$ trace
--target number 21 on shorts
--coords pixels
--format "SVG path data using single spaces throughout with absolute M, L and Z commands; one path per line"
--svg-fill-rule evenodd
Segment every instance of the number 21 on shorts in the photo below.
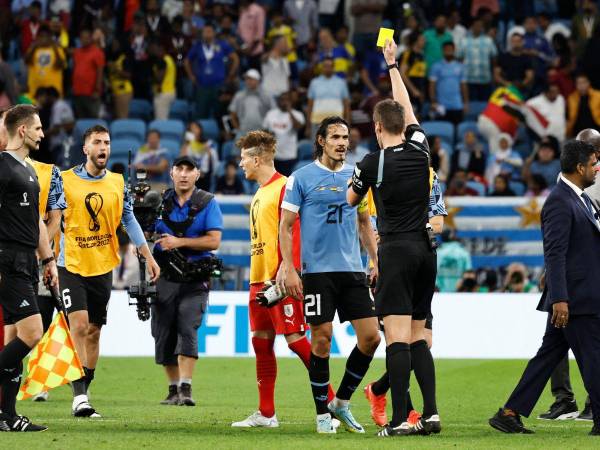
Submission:
M 309 294 L 305 296 L 305 316 L 321 316 L 321 294 Z

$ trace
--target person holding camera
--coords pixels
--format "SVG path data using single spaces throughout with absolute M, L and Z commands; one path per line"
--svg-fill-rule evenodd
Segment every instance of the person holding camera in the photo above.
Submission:
M 223 227 L 223 220 L 220 208 L 213 195 L 195 187 L 200 171 L 194 159 L 189 156 L 180 156 L 174 162 L 170 173 L 174 188 L 166 191 L 163 195 L 161 216 L 156 223 L 155 232 L 160 236 L 154 248 L 154 254 L 161 269 L 161 275 L 157 283 L 157 298 L 151 309 L 151 328 L 155 343 L 155 362 L 164 366 L 169 385 L 168 395 L 160 404 L 195 406 L 192 396 L 192 377 L 198 354 L 198 340 L 197 333 L 207 309 L 210 277 L 213 271 L 215 259 L 211 252 L 219 248 Z

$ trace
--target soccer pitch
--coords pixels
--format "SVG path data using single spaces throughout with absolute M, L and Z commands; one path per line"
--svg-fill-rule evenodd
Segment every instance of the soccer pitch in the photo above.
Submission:
M 257 408 L 254 360 L 249 358 L 200 358 L 196 369 L 193 388 L 196 407 L 158 405 L 168 392 L 162 369 L 149 358 L 101 358 L 91 390 L 91 403 L 103 415 L 103 419 L 74 419 L 70 414 L 71 401 L 70 388 L 66 386 L 51 391 L 49 403 L 34 403 L 29 400 L 18 402 L 19 413 L 30 416 L 36 423 L 48 425 L 50 429 L 43 433 L 3 433 L 0 437 L 0 448 L 5 449 L 135 449 L 143 448 L 198 449 L 234 448 L 239 449 L 277 449 L 294 448 L 311 449 L 430 448 L 485 449 L 530 448 L 600 448 L 600 438 L 587 435 L 593 425 L 587 422 L 549 422 L 526 418 L 526 425 L 536 431 L 535 435 L 504 435 L 490 428 L 487 421 L 507 397 L 525 366 L 525 361 L 505 360 L 437 360 L 438 400 L 443 429 L 440 435 L 382 439 L 375 436 L 377 427 L 372 423 L 362 387 L 382 373 L 384 362 L 380 358 L 374 361 L 361 387 L 352 400 L 354 416 L 367 428 L 364 435 L 351 434 L 341 429 L 337 435 L 317 435 L 315 431 L 315 414 L 306 371 L 298 358 L 279 359 L 276 393 L 277 415 L 282 425 L 277 429 L 231 429 L 230 422 L 243 419 Z M 581 409 L 585 395 L 576 365 L 572 362 L 572 381 Z M 344 367 L 344 359 L 331 359 L 333 387 L 339 383 Z M 532 416 L 544 411 L 552 401 L 548 387 Z M 413 401 L 420 406 L 421 400 L 417 385 L 413 378 Z

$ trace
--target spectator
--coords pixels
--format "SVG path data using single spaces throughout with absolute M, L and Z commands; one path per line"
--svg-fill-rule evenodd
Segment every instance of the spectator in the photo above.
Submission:
M 158 0 L 147 0 L 145 11 L 146 15 L 145 19 L 149 35 L 151 39 L 160 39 L 165 37 L 169 34 L 170 28 L 169 21 L 165 16 L 161 15 L 160 6 Z
M 176 66 L 171 56 L 166 53 L 164 45 L 159 41 L 155 41 L 150 46 L 150 53 L 153 62 L 152 66 L 153 84 L 154 100 L 153 98 L 155 119 L 163 120 L 168 119 L 170 108 L 176 97 Z
M 461 21 L 460 13 L 457 9 L 453 9 L 450 13 L 447 20 L 447 30 L 451 33 L 455 46 L 458 47 L 463 40 L 467 35 L 467 29 L 460 23 Z
M 334 62 L 334 70 L 336 75 L 344 79 L 345 79 L 349 76 L 353 62 L 353 57 L 344 46 L 336 42 L 330 30 L 326 28 L 324 28 L 319 31 L 319 42 L 318 63 L 316 69 L 316 73 L 322 73 L 322 67 L 324 59 L 332 59 Z
M 75 121 L 73 111 L 68 102 L 60 98 L 59 92 L 53 87 L 39 88 L 36 98 L 39 107 L 48 111 L 48 121 L 45 125 L 44 133 L 45 137 L 44 141 L 48 142 L 48 147 L 50 155 L 40 160 L 43 162 L 48 162 L 53 163 L 62 157 L 61 153 L 64 148 L 64 144 L 70 140 Z
M 567 136 L 572 137 L 582 130 L 588 128 L 598 129 L 600 126 L 600 91 L 593 89 L 590 84 L 588 76 L 584 74 L 579 74 L 576 78 L 576 89 L 568 98 Z
M 133 26 L 130 38 L 130 50 L 132 54 L 132 83 L 134 90 L 134 98 L 151 100 L 152 95 L 151 84 L 152 79 L 149 75 L 151 72 L 151 63 L 148 49 L 149 45 L 148 31 L 144 16 L 139 10 L 135 15 Z
M 475 19 L 472 24 L 470 34 L 463 39 L 458 47 L 457 57 L 463 60 L 466 74 L 466 79 L 469 91 L 469 99 L 479 101 L 487 101 L 491 93 L 492 74 L 492 70 L 497 54 L 496 46 L 491 38 L 484 34 L 483 23 L 481 19 Z
M 439 136 L 433 135 L 429 135 L 427 138 L 430 149 L 431 157 L 431 166 L 437 174 L 440 181 L 445 182 L 447 181 L 449 170 L 449 163 L 448 150 L 443 147 L 443 141 Z
M 183 98 L 192 101 L 193 97 L 193 87 L 186 73 L 184 62 L 192 44 L 190 38 L 182 32 L 183 26 L 183 17 L 179 15 L 173 19 L 171 26 L 171 33 L 164 41 L 168 52 L 176 64 L 177 80 L 176 82 L 178 98 Z
M 28 69 L 28 77 L 27 82 L 30 94 L 34 95 L 39 87 L 54 87 L 62 97 L 63 89 L 63 73 L 66 66 L 66 60 L 64 51 L 57 44 L 53 42 L 50 30 L 46 25 L 42 25 L 39 29 L 36 40 L 30 45 L 24 58 Z
M 277 140 L 274 164 L 277 171 L 286 176 L 291 174 L 298 159 L 298 148 L 297 139 L 298 131 L 304 127 L 305 123 L 305 118 L 301 112 L 292 108 L 291 99 L 289 93 L 282 93 L 277 99 L 277 107 L 269 110 L 264 119 L 262 127 L 274 134 Z
M 320 122 L 325 118 L 329 116 L 341 116 L 349 122 L 350 116 L 350 98 L 348 88 L 346 81 L 334 75 L 334 61 L 330 58 L 326 58 L 322 63 L 322 74 L 311 80 L 308 91 L 307 117 L 309 118 L 305 135 L 313 137 Z
M 397 56 L 399 56 L 409 48 L 410 48 L 410 44 L 408 42 L 408 37 L 412 34 L 416 32 L 422 34 L 421 27 L 418 20 L 413 13 L 405 18 L 405 28 L 401 31 L 397 49 Z
M 557 84 L 548 84 L 542 93 L 534 97 L 527 101 L 527 105 L 535 109 L 542 117 L 548 121 L 548 125 L 545 129 L 544 135 L 539 137 L 554 136 L 559 142 L 563 142 L 565 138 L 566 128 L 566 112 L 565 99 L 561 94 Z
M 511 46 L 510 51 L 500 55 L 499 60 L 499 64 L 494 69 L 494 78 L 496 83 L 503 86 L 515 85 L 521 92 L 526 92 L 530 87 L 534 80 L 534 73 L 532 61 L 530 57 L 524 53 L 524 40 L 522 35 L 518 33 L 514 33 L 510 38 Z
M 453 42 L 444 42 L 443 47 L 444 59 L 434 64 L 429 73 L 429 91 L 431 103 L 431 108 L 439 114 L 441 119 L 449 121 L 457 125 L 463 120 L 463 116 L 468 112 L 468 104 L 469 102 L 465 70 L 463 64 L 454 59 L 454 54 L 455 48 Z
M 266 14 L 264 9 L 252 0 L 240 0 L 239 5 L 239 18 L 237 30 L 242 42 L 242 51 L 247 60 L 247 68 L 260 69 L 260 57 L 264 50 L 264 43 Z
M 552 187 L 556 184 L 558 176 L 560 172 L 559 149 L 559 143 L 557 139 L 549 135 L 542 140 L 537 147 L 527 159 L 524 164 L 522 174 L 523 178 L 526 182 L 533 176 L 540 175 L 544 178 L 546 186 Z
M 345 25 L 341 25 L 337 30 L 335 34 L 335 41 L 340 45 L 345 48 L 348 53 L 352 59 L 350 71 L 352 75 L 355 69 L 355 65 L 354 61 L 356 60 L 356 50 L 352 44 L 349 40 L 349 32 L 350 34 L 349 28 Z
M 210 192 L 212 177 L 219 165 L 219 160 L 215 145 L 212 141 L 205 138 L 203 134 L 203 129 L 199 122 L 191 122 L 188 126 L 188 130 L 185 134 L 185 141 L 180 150 L 180 156 L 190 156 L 195 160 L 200 172 L 200 176 L 195 186 Z
M 216 40 L 214 26 L 207 23 L 202 30 L 202 39 L 191 47 L 185 61 L 185 69 L 189 78 L 196 87 L 196 113 L 199 118 L 209 118 L 215 116 L 220 88 L 227 82 L 234 80 L 239 63 L 239 59 L 227 42 Z
M 83 29 L 80 33 L 80 47 L 73 51 L 73 65 L 72 82 L 73 106 L 76 118 L 98 118 L 101 104 L 103 73 L 105 62 L 105 58 L 104 51 L 97 47 L 92 41 L 91 31 L 87 29 Z
M 67 51 L 69 47 L 69 37 L 68 30 L 66 29 L 61 21 L 59 16 L 53 15 L 48 23 L 54 42 L 65 51 Z
M 216 194 L 227 195 L 240 195 L 244 193 L 244 189 L 243 184 L 239 177 L 237 173 L 237 164 L 233 161 L 228 161 L 225 167 L 225 171 L 224 175 L 218 178 L 216 185 Z
M 264 92 L 274 98 L 285 92 L 289 92 L 290 84 L 289 79 L 291 74 L 289 62 L 287 55 L 288 51 L 287 42 L 284 36 L 277 36 L 272 39 L 270 51 L 264 55 L 261 68 L 263 78 L 262 81 L 262 88 Z
M 452 153 L 450 167 L 451 165 L 450 178 L 457 170 L 466 171 L 469 177 L 482 181 L 484 178 L 486 162 L 486 158 L 482 144 L 478 140 L 477 135 L 472 131 L 468 131 L 464 133 L 463 142 L 458 144 L 456 150 Z
M 571 30 L 561 22 L 556 21 L 552 21 L 551 16 L 545 12 L 541 12 L 537 17 L 540 30 L 548 42 L 552 43 L 553 39 L 556 34 L 562 34 L 565 38 L 569 38 L 571 35 Z
M 166 16 L 171 23 L 175 17 L 183 13 L 183 8 L 184 0 L 164 0 L 161 7 L 162 15 Z
M 488 268 L 489 269 L 480 269 L 478 276 L 481 281 L 478 292 L 485 293 L 489 293 L 494 292 L 498 290 L 499 286 L 498 274 L 496 270 Z
M 193 0 L 184 0 L 182 6 L 182 13 L 181 13 L 183 21 L 182 27 L 182 31 L 185 36 L 191 39 L 195 38 L 198 30 L 202 29 L 206 24 L 204 18 L 199 14 L 200 10 L 195 8 L 197 3 Z
M 32 1 L 29 6 L 28 11 L 28 18 L 23 20 L 20 25 L 21 50 L 21 54 L 26 54 L 30 46 L 36 39 L 42 23 L 41 19 L 42 15 L 42 6 L 40 1 Z M 31 91 L 29 92 L 35 93 L 35 91 Z
M 389 72 L 384 58 L 382 52 L 375 48 L 365 53 L 360 61 L 361 65 L 359 73 L 360 78 L 364 86 L 364 91 L 362 92 L 364 96 L 371 95 L 378 95 L 381 93 L 378 88 L 379 83 L 384 80 L 389 80 Z M 368 122 L 372 122 L 371 117 Z
M 0 80 L 0 111 L 6 110 L 12 106 L 13 104 L 11 101 L 6 89 L 5 82 L 2 80 Z
M 445 193 L 446 196 L 479 196 L 479 192 L 472 188 L 467 185 L 468 179 L 468 175 L 466 171 L 458 169 L 454 174 Z
M 463 278 L 466 271 L 471 271 L 472 267 L 470 252 L 456 239 L 455 231 L 450 229 L 445 229 L 442 233 L 442 244 L 437 250 L 437 275 L 436 284 L 439 288 L 440 292 L 456 292 L 459 281 Z M 476 291 L 472 288 L 467 291 Z M 476 281 L 476 276 L 471 277 Z M 462 286 L 466 285 L 463 281 Z
M 260 86 L 261 75 L 256 69 L 250 69 L 244 74 L 245 87 L 237 92 L 233 98 L 229 106 L 229 110 L 234 129 L 238 130 L 236 139 L 247 132 L 261 128 L 263 123 L 263 118 L 273 105 L 273 100 Z
M 349 146 L 345 158 L 345 163 L 354 166 L 364 158 L 369 152 L 368 148 L 361 144 L 361 135 L 359 129 L 356 127 L 351 127 L 349 135 Z
M 521 263 L 516 262 L 510 264 L 507 268 L 503 289 L 503 292 L 516 293 L 533 293 L 538 292 L 537 286 L 535 284 L 531 283 L 528 276 L 526 267 Z
M 524 197 L 545 197 L 549 195 L 550 191 L 546 182 L 545 178 L 540 174 L 533 174 L 529 179 L 527 186 L 527 190 Z
M 552 43 L 554 50 L 558 57 L 558 61 L 557 65 L 548 71 L 548 82 L 554 84 L 558 85 L 562 96 L 566 99 L 575 89 L 573 76 L 573 72 L 576 66 L 576 61 L 572 53 L 570 42 L 560 33 L 554 36 Z
M 579 56 L 583 51 L 586 43 L 592 36 L 596 28 L 600 26 L 600 19 L 598 16 L 598 10 L 596 2 L 592 0 L 584 0 L 580 10 L 573 18 L 571 23 L 572 39 L 574 42 L 576 55 Z
M 272 14 L 271 20 L 272 26 L 269 30 L 266 37 L 267 42 L 272 48 L 277 37 L 283 37 L 287 45 L 287 60 L 288 60 L 290 76 L 295 83 L 298 79 L 298 69 L 297 65 L 298 57 L 295 47 L 296 45 L 295 41 L 296 33 L 291 27 L 284 22 L 284 18 L 282 14 L 279 10 L 275 10 Z M 263 76 L 265 75 L 263 71 Z
M 481 287 L 478 283 L 477 274 L 474 270 L 466 270 L 462 275 L 458 281 L 457 280 L 456 286 L 453 290 L 448 292 L 474 293 L 480 292 Z M 438 254 L 439 256 L 439 249 Z
M 516 180 L 520 179 L 520 174 L 523 163 L 522 158 L 519 153 L 512 149 L 513 141 L 512 137 L 505 133 L 501 133 L 498 139 L 497 147 L 498 149 L 496 153 L 490 155 L 487 162 L 486 177 L 489 186 L 494 184 L 497 176 L 502 175 L 506 176 L 508 180 Z
M 132 60 L 130 55 L 124 52 L 121 47 L 119 39 L 113 39 L 111 43 L 111 56 L 109 57 L 108 72 L 109 83 L 111 88 L 113 103 L 113 117 L 116 119 L 123 119 L 128 117 L 129 111 L 129 104 L 133 96 L 133 87 L 131 81 Z
M 377 35 L 382 22 L 383 14 L 388 2 L 385 0 L 352 0 L 350 3 L 350 12 L 354 19 L 354 30 L 353 43 L 360 59 L 373 47 L 373 43 L 377 41 Z
M 442 47 L 444 43 L 453 42 L 452 35 L 448 32 L 446 27 L 447 25 L 446 16 L 442 15 L 438 15 L 433 22 L 433 27 L 425 31 L 425 45 L 424 52 L 427 71 L 429 72 L 435 63 L 443 59 L 443 55 Z
M 160 132 L 155 129 L 150 129 L 146 135 L 146 143 L 139 148 L 135 156 L 133 163 L 136 170 L 145 170 L 147 174 L 147 179 L 151 184 L 163 187 L 169 182 L 168 174 L 169 164 L 169 153 L 167 149 L 161 146 L 160 140 L 161 136 Z
M 426 73 L 427 73 L 423 50 L 425 46 L 425 36 L 417 30 L 408 35 L 407 40 L 408 49 L 401 54 L 399 65 L 401 74 L 410 95 L 411 100 L 416 107 L 415 110 L 420 112 L 426 97 L 427 82 Z M 384 60 L 384 65 L 386 69 L 385 75 L 387 76 L 387 66 Z
M 587 42 L 584 48 L 584 51 L 579 61 L 579 66 L 580 70 L 588 75 L 591 84 L 594 89 L 600 89 L 600 58 L 598 58 L 598 50 L 600 47 L 600 27 L 597 27 L 594 31 L 591 38 Z
M 523 37 L 524 41 L 524 54 L 530 56 L 534 65 L 536 84 L 545 81 L 547 70 L 554 62 L 556 55 L 548 40 L 538 30 L 538 23 L 536 17 L 530 16 L 525 19 L 524 24 L 524 33 Z
M 4 85 L 4 90 L 9 100 L 11 105 L 15 104 L 18 96 L 17 87 L 17 82 L 13 71 L 11 67 L 7 62 L 3 61 L 2 56 L 0 51 L 0 80 Z
M 493 188 L 489 194 L 490 197 L 505 197 L 509 196 L 512 197 L 516 196 L 515 192 L 510 188 L 509 184 L 508 177 L 504 175 L 497 175 L 494 179 Z
M 296 35 L 296 44 L 301 57 L 306 58 L 306 47 L 312 37 L 319 28 L 318 13 L 318 6 L 316 0 L 285 0 L 283 7 L 284 14 L 292 21 L 292 25 Z

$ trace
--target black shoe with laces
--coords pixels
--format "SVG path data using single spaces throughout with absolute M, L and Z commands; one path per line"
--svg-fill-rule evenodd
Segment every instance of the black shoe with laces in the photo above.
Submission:
M 573 400 L 561 400 L 553 403 L 548 411 L 538 416 L 538 419 L 545 420 L 564 420 L 575 419 L 579 414 L 577 403 Z
M 593 421 L 593 415 L 591 407 L 591 405 L 586 405 L 584 409 L 578 416 L 575 420 L 582 421 Z
M 5 414 L 0 414 L 0 431 L 19 432 L 40 432 L 48 430 L 46 426 L 33 424 L 28 417 L 18 415 L 13 417 L 9 417 Z
M 164 400 L 159 403 L 162 405 L 178 405 L 180 399 L 177 385 L 170 385 L 169 387 L 169 391 L 167 396 Z
M 519 415 L 517 414 L 512 415 L 506 414 L 504 409 L 500 408 L 498 411 L 489 421 L 490 426 L 502 432 L 507 433 L 512 433 L 533 434 L 533 431 L 525 428 L 523 424 Z
M 179 390 L 179 405 L 191 406 L 195 406 L 196 404 L 192 397 L 192 388 L 190 384 L 186 383 L 181 383 Z
M 404 422 L 398 426 L 393 427 L 389 424 L 385 425 L 377 434 L 378 437 L 387 437 L 404 436 L 417 435 L 421 432 L 407 422 Z

